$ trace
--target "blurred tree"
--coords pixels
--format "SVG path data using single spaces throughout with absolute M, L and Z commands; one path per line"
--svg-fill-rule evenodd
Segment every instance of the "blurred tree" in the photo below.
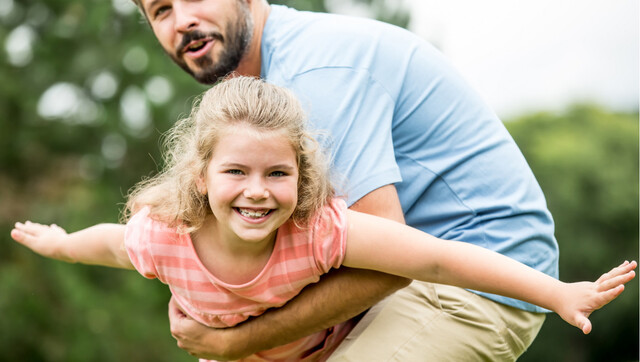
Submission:
M 577 106 L 560 115 L 542 113 L 530 115 L 506 124 L 531 166 L 545 194 L 556 223 L 556 234 L 560 248 L 560 277 L 566 281 L 593 280 L 606 269 L 626 259 L 638 259 L 638 189 L 639 139 L 638 114 L 614 114 L 590 106 Z M 638 322 L 638 279 L 628 285 L 624 294 L 610 305 L 592 315 L 594 331 L 585 337 L 566 324 L 556 315 L 550 315 L 535 343 L 523 357 L 521 361 L 626 361 L 637 360 L 639 347 Z
M 0 43 L 4 45 L 0 59 L 0 145 L 0 244 L 5 252 L 0 255 L 0 313 L 0 361 L 119 361 L 123 360 L 192 361 L 192 357 L 178 348 L 170 334 L 167 316 L 168 289 L 158 282 L 147 281 L 134 272 L 65 264 L 35 256 L 11 241 L 9 231 L 13 222 L 29 218 L 48 223 L 57 223 L 72 231 L 99 222 L 117 222 L 126 191 L 143 176 L 153 173 L 159 167 L 158 136 L 190 109 L 191 99 L 204 89 L 171 63 L 157 44 L 135 8 L 128 0 L 103 1 L 39 0 L 0 0 Z

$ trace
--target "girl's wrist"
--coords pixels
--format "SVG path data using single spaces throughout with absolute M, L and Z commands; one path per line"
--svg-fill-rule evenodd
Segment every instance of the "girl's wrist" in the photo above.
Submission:
M 551 297 L 550 304 L 548 308 L 557 314 L 561 313 L 564 305 L 563 304 L 566 300 L 565 294 L 568 286 L 567 283 L 558 280 L 557 283 L 553 283 L 553 286 L 548 292 Z
M 58 237 L 55 242 L 56 246 L 54 250 L 54 255 L 56 259 L 69 263 L 78 263 L 74 253 L 75 248 L 69 247 L 70 241 L 70 235 L 66 234 Z

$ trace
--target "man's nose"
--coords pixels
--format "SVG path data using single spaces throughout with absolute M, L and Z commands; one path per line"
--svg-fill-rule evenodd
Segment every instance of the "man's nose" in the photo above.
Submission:
M 190 31 L 198 27 L 200 21 L 198 17 L 196 12 L 190 7 L 188 3 L 177 1 L 173 4 L 173 9 L 175 20 L 175 29 L 177 32 L 184 33 Z

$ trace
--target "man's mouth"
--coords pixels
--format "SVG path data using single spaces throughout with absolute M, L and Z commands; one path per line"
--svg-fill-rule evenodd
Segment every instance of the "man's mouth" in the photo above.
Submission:
M 212 39 L 208 38 L 204 38 L 206 39 L 199 39 L 191 42 L 181 50 L 183 53 L 196 52 L 200 50 L 205 47 L 208 43 L 212 41 Z
M 250 209 L 236 208 L 237 211 L 243 216 L 248 218 L 257 219 L 267 216 L 272 210 L 273 209 L 264 209 L 258 210 Z

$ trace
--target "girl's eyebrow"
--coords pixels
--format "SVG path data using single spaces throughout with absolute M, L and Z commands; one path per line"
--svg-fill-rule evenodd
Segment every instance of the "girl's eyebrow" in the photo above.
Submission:
M 298 168 L 295 166 L 293 166 L 289 164 L 277 164 L 279 165 L 275 165 L 269 168 L 271 170 L 281 170 L 289 172 L 296 170 Z
M 297 169 L 297 167 L 287 163 L 283 164 L 278 164 L 272 165 L 268 167 L 269 170 L 276 169 L 286 170 L 288 171 Z M 248 166 L 246 165 L 234 162 L 224 162 L 219 165 L 225 168 L 248 168 Z
M 224 162 L 220 164 L 221 167 L 230 168 L 245 168 L 246 166 L 247 165 L 231 162 Z

